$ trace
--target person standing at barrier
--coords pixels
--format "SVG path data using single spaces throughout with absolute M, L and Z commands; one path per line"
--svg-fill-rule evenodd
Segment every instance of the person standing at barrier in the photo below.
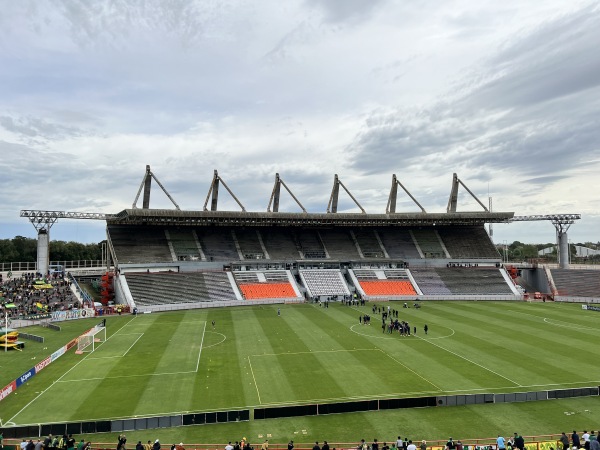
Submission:
M 580 438 L 576 431 L 577 430 L 573 430 L 573 434 L 571 436 L 572 446 L 573 444 L 574 449 L 579 449 L 580 447 Z
M 144 445 L 140 442 L 142 441 L 138 441 L 138 443 L 136 445 L 136 450 L 144 450 Z
M 455 450 L 456 447 L 454 442 L 452 438 L 453 437 L 450 437 L 445 447 L 445 450 Z
M 126 436 L 123 434 L 122 434 L 118 436 L 117 450 L 125 450 L 126 440 L 127 442 Z
M 417 450 L 416 446 L 411 439 L 410 441 L 409 439 L 409 443 L 407 449 L 408 450 Z
M 324 441 L 324 443 L 321 450 L 329 450 L 330 447 L 329 446 L 327 442 L 328 441 Z
M 497 443 L 497 450 L 506 450 L 506 445 L 504 437 L 503 437 L 500 435 L 499 434 L 496 441 Z
M 422 440 L 420 446 L 419 445 L 419 450 L 427 450 L 427 444 L 426 440 Z
M 563 450 L 568 450 L 570 444 L 569 439 L 565 433 L 566 432 L 562 432 L 560 439 L 560 441 L 563 447 Z
M 288 450 L 293 450 L 294 448 L 294 444 L 293 440 L 291 440 L 289 441 L 287 446 Z
M 312 449 L 313 450 L 321 450 L 320 446 L 319 446 L 318 442 L 315 442 L 315 444 Z
M 520 434 L 516 433 L 514 433 L 514 445 L 517 449 L 522 450 L 524 450 L 525 445 L 524 443 L 524 439 Z
M 589 434 L 585 429 L 582 436 L 582 438 L 584 442 L 584 446 L 585 450 L 589 450 L 590 448 L 590 442 L 589 440 L 590 436 Z
M 43 446 L 44 450 L 50 450 L 52 446 L 53 439 L 53 435 L 51 434 L 49 434 L 44 440 Z

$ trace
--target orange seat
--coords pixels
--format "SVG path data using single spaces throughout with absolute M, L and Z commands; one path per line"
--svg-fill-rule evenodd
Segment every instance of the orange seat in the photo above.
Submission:
M 289 283 L 245 283 L 239 285 L 241 292 L 245 299 L 252 300 L 270 298 L 296 298 L 297 296 L 291 284 Z
M 416 292 L 410 281 L 386 280 L 379 280 L 375 281 L 361 281 L 360 284 L 366 295 L 374 296 L 397 295 L 416 295 Z

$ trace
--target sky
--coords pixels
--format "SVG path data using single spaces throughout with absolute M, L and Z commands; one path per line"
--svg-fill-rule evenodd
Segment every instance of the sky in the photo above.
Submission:
M 594 1 L 457 0 L 406 2 L 387 0 L 199 0 L 19 0 L 0 0 L 0 239 L 36 236 L 36 230 L 19 212 L 26 209 L 115 213 L 132 206 L 148 165 L 182 210 L 202 210 L 215 169 L 248 211 L 266 211 L 276 172 L 309 212 L 326 212 L 335 173 L 368 213 L 385 213 L 393 173 L 428 212 L 445 212 L 454 172 L 485 205 L 491 196 L 494 211 L 509 211 L 519 215 L 571 213 L 583 216 L 568 231 L 573 243 L 600 240 L 600 5 Z M 549 221 L 493 225 L 494 242 L 554 243 L 556 231 Z M 50 239 L 94 243 L 105 239 L 104 221 L 61 219 L 51 228 Z M 150 208 L 175 207 L 154 182 Z M 458 211 L 481 211 L 480 207 L 461 186 Z M 416 212 L 420 209 L 399 189 L 397 212 Z M 301 208 L 282 190 L 280 211 L 299 212 Z M 219 210 L 240 210 L 236 203 L 221 188 Z M 338 211 L 359 211 L 347 194 L 341 190 Z

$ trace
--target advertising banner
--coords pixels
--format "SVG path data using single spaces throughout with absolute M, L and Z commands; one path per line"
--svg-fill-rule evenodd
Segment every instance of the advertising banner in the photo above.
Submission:
M 64 311 L 56 311 L 52 312 L 51 321 L 59 321 L 72 320 L 86 318 L 90 318 L 95 316 L 95 310 L 91 308 L 87 308 L 83 309 L 76 309 Z
M 34 366 L 36 374 L 38 373 L 44 368 L 52 362 L 51 356 L 48 357 L 39 363 Z
M 13 381 L 10 383 L 1 390 L 0 391 L 0 401 L 2 400 L 15 390 L 17 386 L 15 381 Z
M 16 386 L 17 388 L 26 382 L 32 377 L 35 375 L 35 368 L 31 368 L 26 372 L 15 380 L 16 382 Z

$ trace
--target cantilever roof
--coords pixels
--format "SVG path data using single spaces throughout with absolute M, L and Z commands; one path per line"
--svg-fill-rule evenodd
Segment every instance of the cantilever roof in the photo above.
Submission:
M 481 225 L 485 223 L 499 223 L 506 222 L 514 216 L 514 212 L 484 212 L 425 213 L 364 214 L 360 213 L 305 213 L 214 211 L 187 211 L 167 209 L 126 209 L 106 219 L 109 225 L 123 224 L 138 225 L 220 226 L 302 226 L 407 226 L 462 225 Z

